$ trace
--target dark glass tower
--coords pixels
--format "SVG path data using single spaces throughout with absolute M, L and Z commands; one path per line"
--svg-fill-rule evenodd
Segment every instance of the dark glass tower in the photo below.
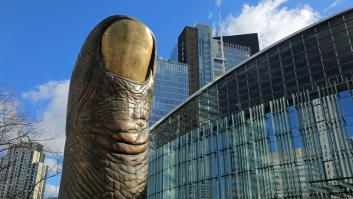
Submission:
M 197 29 L 193 27 L 190 27 L 186 26 L 178 38 L 178 61 L 182 63 L 187 63 L 189 66 L 189 91 L 190 95 L 195 92 L 199 89 L 199 69 L 198 48 L 198 38 Z
M 251 49 L 251 56 L 259 51 L 259 47 L 258 34 L 256 33 L 252 33 L 250 34 L 234 35 L 228 36 L 224 36 L 222 37 L 224 42 L 232 44 L 237 45 L 248 47 Z M 215 39 L 220 40 L 220 37 L 214 37 Z
M 236 35 L 223 37 L 223 44 L 217 37 L 213 38 L 212 33 L 212 26 L 202 24 L 198 24 L 193 27 L 186 26 L 178 38 L 178 61 L 189 65 L 189 93 L 192 94 L 208 83 L 214 80 L 239 63 L 243 61 L 259 50 L 259 46 L 257 34 Z M 221 48 L 224 53 L 222 54 Z

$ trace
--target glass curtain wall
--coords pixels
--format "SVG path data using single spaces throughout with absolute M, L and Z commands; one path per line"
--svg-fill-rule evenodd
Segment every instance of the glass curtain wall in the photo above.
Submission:
M 353 85 L 351 80 L 345 83 L 346 88 L 343 92 L 337 89 L 343 86 L 333 83 L 323 86 L 318 86 L 313 94 L 306 91 L 295 93 L 288 99 L 283 97 L 269 101 L 269 105 L 261 104 L 239 112 L 231 114 L 208 124 L 201 128 L 196 128 L 151 151 L 149 162 L 148 187 L 148 198 L 154 199 L 161 198 L 203 198 L 335 198 L 353 198 Z
M 213 41 L 212 34 L 212 27 L 207 25 L 199 24 L 196 25 L 196 26 L 198 33 L 198 46 L 199 68 L 199 86 L 202 87 L 208 83 L 209 82 L 213 80 L 214 73 L 213 69 L 214 69 L 213 55 L 212 50 L 212 44 L 213 46 L 212 39 Z
M 312 92 L 319 86 L 324 86 L 329 82 L 342 82 L 353 79 L 353 8 L 324 20 L 289 37 L 260 52 L 240 65 L 234 66 L 232 70 L 215 81 L 206 86 L 199 91 L 178 109 L 158 123 L 152 130 L 152 135 L 157 142 L 158 146 L 166 143 L 169 138 L 175 138 L 181 134 L 196 128 L 200 128 L 205 124 L 209 124 L 213 118 L 221 118 L 261 104 L 265 105 L 265 110 L 270 110 L 269 101 L 283 97 L 287 99 L 291 99 L 293 93 L 301 92 L 305 90 Z M 218 108 L 218 111 L 207 112 L 207 104 L 212 101 L 218 104 L 212 107 Z M 216 95 L 218 99 L 204 99 L 208 94 L 210 89 Z M 168 127 L 171 123 L 173 127 L 181 127 L 177 129 Z M 343 90 L 339 86 L 338 90 Z
M 217 39 L 213 39 L 212 41 L 213 45 L 214 69 L 214 75 L 213 79 L 215 79 L 232 69 L 243 61 L 250 57 L 251 51 L 252 50 L 248 47 L 237 45 L 230 43 L 223 42 L 223 58 L 222 56 L 222 52 L 221 41 Z M 223 61 L 224 63 L 224 72 L 223 69 Z
M 188 65 L 185 64 L 159 58 L 157 61 L 157 69 L 156 82 L 153 95 L 152 110 L 150 121 L 150 125 L 154 124 L 157 121 L 164 116 L 187 98 L 189 93 L 188 80 Z

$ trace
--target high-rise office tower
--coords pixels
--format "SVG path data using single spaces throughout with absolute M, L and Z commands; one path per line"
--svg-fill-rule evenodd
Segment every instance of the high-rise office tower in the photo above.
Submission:
M 197 29 L 193 27 L 190 27 L 186 26 L 178 38 L 178 61 L 182 63 L 187 63 L 189 66 L 189 93 L 190 95 L 199 89 L 199 69 L 198 48 L 198 36 Z
M 173 61 L 161 58 L 158 58 L 157 63 L 157 70 L 156 81 L 153 98 L 152 111 L 150 121 L 151 125 L 167 114 L 170 111 L 185 100 L 188 96 L 189 92 L 188 81 L 188 68 L 187 64 L 175 62 Z
M 19 145 L 14 145 L 10 148 L 5 156 L 1 158 L 0 165 L 0 198 L 32 199 L 42 199 L 44 190 L 46 171 L 47 169 L 44 163 L 45 156 L 43 152 L 43 146 L 38 143 L 23 143 Z
M 250 198 L 266 198 L 352 198 L 353 188 L 353 12 L 352 8 L 313 24 L 279 41 L 232 68 L 229 72 L 200 89 L 165 117 L 157 122 L 151 130 L 152 139 L 154 143 L 149 159 L 148 190 L 148 198 Z M 190 107 L 196 110 L 191 112 Z
M 243 61 L 259 50 L 259 47 L 257 38 L 257 34 L 236 35 L 232 36 L 225 36 L 223 42 L 220 41 L 219 37 L 212 37 L 212 26 L 202 24 L 198 24 L 194 27 L 186 26 L 178 38 L 178 61 L 189 65 L 189 93 L 192 94 L 205 85 L 215 79 L 229 70 L 237 64 Z M 174 50 L 171 57 L 175 59 L 175 54 L 176 50 Z

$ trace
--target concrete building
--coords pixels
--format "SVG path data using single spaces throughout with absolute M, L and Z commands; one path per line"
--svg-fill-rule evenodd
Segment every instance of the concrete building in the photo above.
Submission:
M 36 143 L 23 143 L 18 145 L 14 145 L 10 148 L 5 156 L 1 159 L 0 166 L 0 198 L 28 199 L 42 199 L 44 190 L 45 182 L 46 171 L 47 169 L 44 160 L 45 156 L 43 152 L 43 145 Z

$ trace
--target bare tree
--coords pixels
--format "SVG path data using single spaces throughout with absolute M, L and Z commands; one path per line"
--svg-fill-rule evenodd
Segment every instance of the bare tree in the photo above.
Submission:
M 14 99 L 13 95 L 0 91 L 0 185 L 4 183 L 8 178 L 7 172 L 13 164 L 12 163 L 17 160 L 7 159 L 6 160 L 5 155 L 9 153 L 10 150 L 19 148 L 23 149 L 31 147 L 28 143 L 38 142 L 43 144 L 45 141 L 50 140 L 55 138 L 47 139 L 43 139 L 43 132 L 37 128 L 36 122 L 34 122 L 26 118 L 18 103 Z M 30 184 L 24 188 L 7 194 L 6 198 L 30 198 L 35 189 L 44 181 L 49 178 L 59 175 L 61 173 L 60 162 L 56 162 L 48 167 L 44 175 L 39 178 L 41 179 L 36 179 Z M 57 152 L 48 150 L 44 148 L 43 152 L 47 152 L 45 153 L 48 154 L 56 155 Z M 45 189 L 42 186 L 41 189 Z
M 18 104 L 14 101 L 12 95 L 4 93 L 0 94 L 0 154 L 7 151 L 11 146 L 16 145 L 23 142 L 29 142 L 32 133 L 34 136 L 33 125 L 25 119 L 24 115 L 19 112 Z

